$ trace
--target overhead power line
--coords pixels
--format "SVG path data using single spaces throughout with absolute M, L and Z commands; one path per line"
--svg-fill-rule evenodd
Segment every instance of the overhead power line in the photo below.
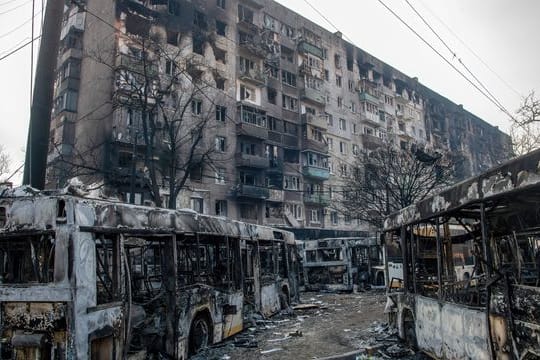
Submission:
M 456 39 L 478 60 L 493 74 L 510 90 L 520 97 L 524 96 L 513 87 L 504 79 L 491 67 L 487 63 L 487 62 L 480 57 L 476 52 L 461 39 L 453 30 L 424 3 L 420 0 L 418 0 L 430 14 L 442 24 L 450 33 Z
M 0 15 L 3 15 L 11 12 L 22 7 L 27 4 L 31 2 L 33 0 L 28 0 L 30 1 L 27 1 L 13 8 L 12 8 L 0 13 Z
M 512 114 L 502 106 L 501 106 L 494 100 L 476 84 L 471 80 L 461 71 L 454 65 L 444 56 L 430 43 L 404 20 L 395 12 L 387 5 L 381 0 L 376 0 L 383 6 L 391 13 L 404 25 L 412 32 L 425 44 L 440 57 L 455 71 L 461 76 L 479 92 L 499 109 L 511 118 L 513 118 Z
M 33 15 L 33 17 L 27 20 L 21 24 L 17 26 L 11 30 L 1 35 L 0 34 L 0 39 L 5 37 L 11 34 L 22 27 L 27 24 L 31 21 L 37 16 L 39 15 L 41 11 Z
M 6 54 L 1 57 L 0 56 L 0 61 L 1 61 L 7 58 L 25 47 L 31 44 L 32 44 L 32 42 L 40 38 L 41 36 L 40 34 L 38 37 L 37 35 L 34 39 L 30 40 L 24 44 Z
M 428 22 L 424 17 L 410 2 L 409 0 L 405 0 L 408 5 L 423 22 L 440 41 L 446 47 L 453 57 L 453 59 L 457 59 L 458 61 L 464 68 L 476 81 L 497 104 L 498 104 L 499 108 L 502 108 L 506 110 L 502 104 L 483 83 L 479 79 L 464 63 L 461 58 L 457 56 L 457 52 L 452 49 L 442 38 Z

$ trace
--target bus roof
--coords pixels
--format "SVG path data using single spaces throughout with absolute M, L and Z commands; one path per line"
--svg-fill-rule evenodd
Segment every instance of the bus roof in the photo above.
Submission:
M 16 231 L 35 231 L 55 229 L 61 206 L 65 207 L 66 212 L 72 211 L 72 218 L 66 220 L 88 231 L 98 230 L 110 232 L 151 233 L 161 234 L 172 233 L 197 233 L 202 234 L 228 236 L 247 239 L 260 239 L 285 241 L 290 244 L 294 244 L 294 234 L 285 230 L 233 220 L 227 218 L 197 213 L 188 209 L 173 210 L 169 209 L 128 204 L 117 201 L 87 198 L 68 194 L 51 194 L 47 192 L 37 192 L 27 188 L 26 192 L 20 189 L 0 190 L 0 207 L 4 208 L 5 215 L 4 224 L 0 224 L 0 233 L 4 233 Z M 58 204 L 63 201 L 63 205 Z
M 540 148 L 523 156 L 512 159 L 481 174 L 463 181 L 447 188 L 442 191 L 388 216 L 385 220 L 384 231 L 397 230 L 402 226 L 420 223 L 433 218 L 442 216 L 463 214 L 472 217 L 479 216 L 480 203 L 493 203 L 501 200 L 501 207 L 504 202 L 503 200 L 526 193 L 528 198 L 536 196 L 540 199 Z

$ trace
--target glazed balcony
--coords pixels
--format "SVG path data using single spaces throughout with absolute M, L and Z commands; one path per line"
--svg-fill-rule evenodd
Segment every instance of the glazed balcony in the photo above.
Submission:
M 328 125 L 325 117 L 315 115 L 306 113 L 307 114 L 302 114 L 302 123 L 304 124 L 308 124 L 319 128 L 326 129 Z
M 330 199 L 328 195 L 319 193 L 310 194 L 306 193 L 303 198 L 304 199 L 304 203 L 318 205 L 322 206 L 326 206 L 330 204 Z
M 306 165 L 302 167 L 302 172 L 304 176 L 321 180 L 328 180 L 330 176 L 330 172 L 328 168 L 324 168 Z
M 303 100 L 312 102 L 316 104 L 317 105 L 323 106 L 327 103 L 325 97 L 321 91 L 314 89 L 308 88 L 304 88 L 301 93 L 301 96 Z
M 236 156 L 236 165 L 242 167 L 248 167 L 261 169 L 265 169 L 269 167 L 269 159 L 263 156 L 251 155 L 242 153 L 238 153 Z
M 134 73 L 139 75 L 152 76 L 156 76 L 158 73 L 158 68 L 157 64 L 152 61 L 148 59 L 144 62 L 142 59 L 130 56 L 126 54 L 119 54 L 117 61 L 117 68 L 120 70 L 126 70 Z
M 377 127 L 380 126 L 384 122 L 380 120 L 380 118 L 379 114 L 375 114 L 371 112 L 366 111 L 362 111 L 361 114 L 361 120 L 364 122 Z
M 269 196 L 269 189 L 261 186 L 242 184 L 238 184 L 236 192 L 236 197 L 244 197 L 256 199 L 267 199 Z
M 359 93 L 359 100 L 361 101 L 365 101 L 378 105 L 380 101 L 379 97 L 373 95 L 368 92 L 364 91 Z
M 361 136 L 362 142 L 363 147 L 370 150 L 373 150 L 377 148 L 382 146 L 384 143 L 383 139 L 380 138 L 376 136 L 366 134 L 362 134 Z
M 321 59 L 323 59 L 323 50 L 320 48 L 310 43 L 305 41 L 301 41 L 298 46 L 298 51 L 304 53 L 308 53 L 320 58 Z

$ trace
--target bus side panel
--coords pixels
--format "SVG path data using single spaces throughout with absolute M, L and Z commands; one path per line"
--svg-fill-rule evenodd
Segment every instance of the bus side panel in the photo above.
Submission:
M 228 305 L 228 312 L 224 308 L 223 323 L 223 339 L 233 335 L 242 331 L 243 327 L 243 318 L 242 314 L 243 302 L 243 295 L 239 293 L 227 295 L 229 296 Z
M 418 297 L 416 303 L 416 333 L 419 348 L 432 354 L 439 358 L 452 359 L 470 358 L 475 359 L 490 359 L 490 352 L 486 312 L 468 308 L 423 297 Z

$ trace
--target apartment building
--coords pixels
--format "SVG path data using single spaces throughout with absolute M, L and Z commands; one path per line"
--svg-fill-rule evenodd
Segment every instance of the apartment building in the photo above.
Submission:
M 79 175 L 90 181 L 102 181 L 127 201 L 133 192 L 137 204 L 150 201 L 147 179 L 149 171 L 143 162 L 148 146 L 171 148 L 164 138 L 151 145 L 139 138 L 147 118 L 153 117 L 159 129 L 167 110 L 153 105 L 151 113 L 140 106 L 142 95 L 131 88 L 142 74 L 153 77 L 141 87 L 151 95 L 144 102 L 151 105 L 189 92 L 179 84 L 162 89 L 181 67 L 186 75 L 179 82 L 205 89 L 192 94 L 185 106 L 186 123 L 197 124 L 200 118 L 206 119 L 199 147 L 212 150 L 212 160 L 188 169 L 189 175 L 177 197 L 169 191 L 166 173 L 155 175 L 164 181 L 158 192 L 165 203 L 172 195 L 178 207 L 255 223 L 307 229 L 359 230 L 359 223 L 331 207 L 336 194 L 352 171 L 356 156 L 381 146 L 397 146 L 408 150 L 413 144 L 431 150 L 448 151 L 461 160 L 457 175 L 463 178 L 479 172 L 509 157 L 511 150 L 509 136 L 408 76 L 344 40 L 340 33 L 332 33 L 272 0 L 115 0 L 87 0 L 83 7 L 73 5 L 66 7 L 57 69 L 56 98 L 52 117 L 47 182 L 49 187 L 61 187 L 70 176 Z M 151 153 L 157 164 L 169 155 L 159 151 Z M 199 154 L 192 159 L 203 159 L 204 155 Z

